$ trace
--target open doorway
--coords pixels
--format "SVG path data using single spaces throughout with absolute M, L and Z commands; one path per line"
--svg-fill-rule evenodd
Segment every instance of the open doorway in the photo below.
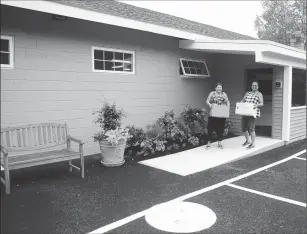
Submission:
M 253 81 L 257 81 L 259 84 L 259 91 L 262 93 L 264 101 L 264 106 L 260 109 L 261 113 L 261 117 L 257 118 L 256 125 L 256 135 L 270 137 L 272 136 L 272 113 L 273 107 L 272 103 L 273 97 L 272 95 L 273 91 L 273 68 L 266 68 L 264 69 L 247 69 L 245 72 L 245 85 L 246 91 L 251 91 L 251 86 Z

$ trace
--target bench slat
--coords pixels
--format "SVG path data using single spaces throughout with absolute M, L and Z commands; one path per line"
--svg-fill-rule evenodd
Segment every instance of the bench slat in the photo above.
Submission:
M 66 124 L 44 123 L 40 124 L 35 124 L 25 125 L 17 127 L 12 127 L 1 129 L 1 144 L 9 150 L 7 151 L 22 151 L 37 150 L 45 148 L 53 147 L 53 146 L 66 144 L 67 140 L 67 136 L 66 132 L 67 127 Z
M 28 140 L 27 144 L 28 142 L 28 147 L 32 147 L 33 146 L 32 143 L 33 142 L 32 137 L 32 132 L 30 127 L 25 128 L 27 129 L 27 134 Z
M 37 153 L 27 154 L 16 156 L 8 157 L 8 159 L 9 165 L 25 163 L 26 162 L 39 161 L 48 159 L 53 158 L 59 158 L 76 155 L 79 155 L 79 152 L 72 151 L 72 150 L 71 150 L 64 149 L 60 150 L 44 152 Z
M 80 154 L 79 152 L 69 151 L 66 149 L 59 151 L 52 151 L 41 153 L 31 154 L 18 156 L 10 157 L 8 158 L 9 162 L 9 166 L 10 170 L 35 166 L 39 165 L 43 165 L 52 163 L 70 160 L 74 159 L 78 159 L 80 158 Z

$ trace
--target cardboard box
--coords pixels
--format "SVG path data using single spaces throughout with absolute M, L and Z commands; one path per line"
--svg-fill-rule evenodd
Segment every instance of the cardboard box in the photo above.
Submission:
M 230 110 L 229 106 L 223 105 L 221 105 L 213 104 L 210 111 L 210 115 L 211 117 L 224 118 L 229 118 L 229 110 Z
M 252 116 L 256 118 L 257 114 L 257 108 L 254 109 L 254 104 L 250 103 L 236 103 L 236 107 L 235 114 L 245 116 Z

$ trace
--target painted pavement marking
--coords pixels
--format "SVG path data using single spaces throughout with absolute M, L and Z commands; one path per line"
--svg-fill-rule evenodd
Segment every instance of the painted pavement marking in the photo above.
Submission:
M 209 208 L 203 205 L 197 203 L 189 202 L 182 202 L 180 203 L 163 203 L 152 207 L 145 217 L 146 222 L 150 225 L 155 228 L 166 232 L 179 233 L 187 233 L 198 232 L 211 227 L 216 222 L 217 218 L 216 214 Z
M 304 160 L 306 161 L 306 158 L 296 157 L 295 158 L 295 159 Z
M 227 184 L 227 186 L 228 186 L 245 191 L 256 194 L 264 196 L 270 198 L 285 202 L 293 204 L 304 207 L 306 207 L 306 203 L 301 202 L 290 199 L 285 198 L 266 193 L 251 189 L 236 185 L 232 184 Z
M 168 203 L 175 202 L 181 202 L 188 199 L 199 195 L 204 193 L 229 184 L 257 173 L 265 170 L 272 167 L 288 161 L 297 157 L 302 154 L 306 153 L 306 150 L 303 150 L 299 152 L 282 160 L 273 163 L 241 175 L 216 184 L 199 190 L 193 192 L 182 196 L 169 201 L 168 202 Z M 142 211 L 122 219 L 110 224 L 106 225 L 91 232 L 88 234 L 102 234 L 131 222 L 146 215 L 149 212 L 150 208 Z

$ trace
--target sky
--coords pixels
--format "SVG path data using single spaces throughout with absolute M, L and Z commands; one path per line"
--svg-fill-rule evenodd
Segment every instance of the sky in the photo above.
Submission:
M 123 0 L 122 2 L 136 6 L 145 8 L 164 13 L 177 16 L 183 18 L 194 21 L 210 25 L 224 29 L 258 38 L 257 33 L 254 29 L 254 22 L 257 15 L 261 14 L 262 10 L 261 1 L 230 1 L 232 0 L 224 1 L 214 0 L 192 1 L 164 1 L 160 0 L 152 1 L 137 1 L 129 0 L 127 1 Z

